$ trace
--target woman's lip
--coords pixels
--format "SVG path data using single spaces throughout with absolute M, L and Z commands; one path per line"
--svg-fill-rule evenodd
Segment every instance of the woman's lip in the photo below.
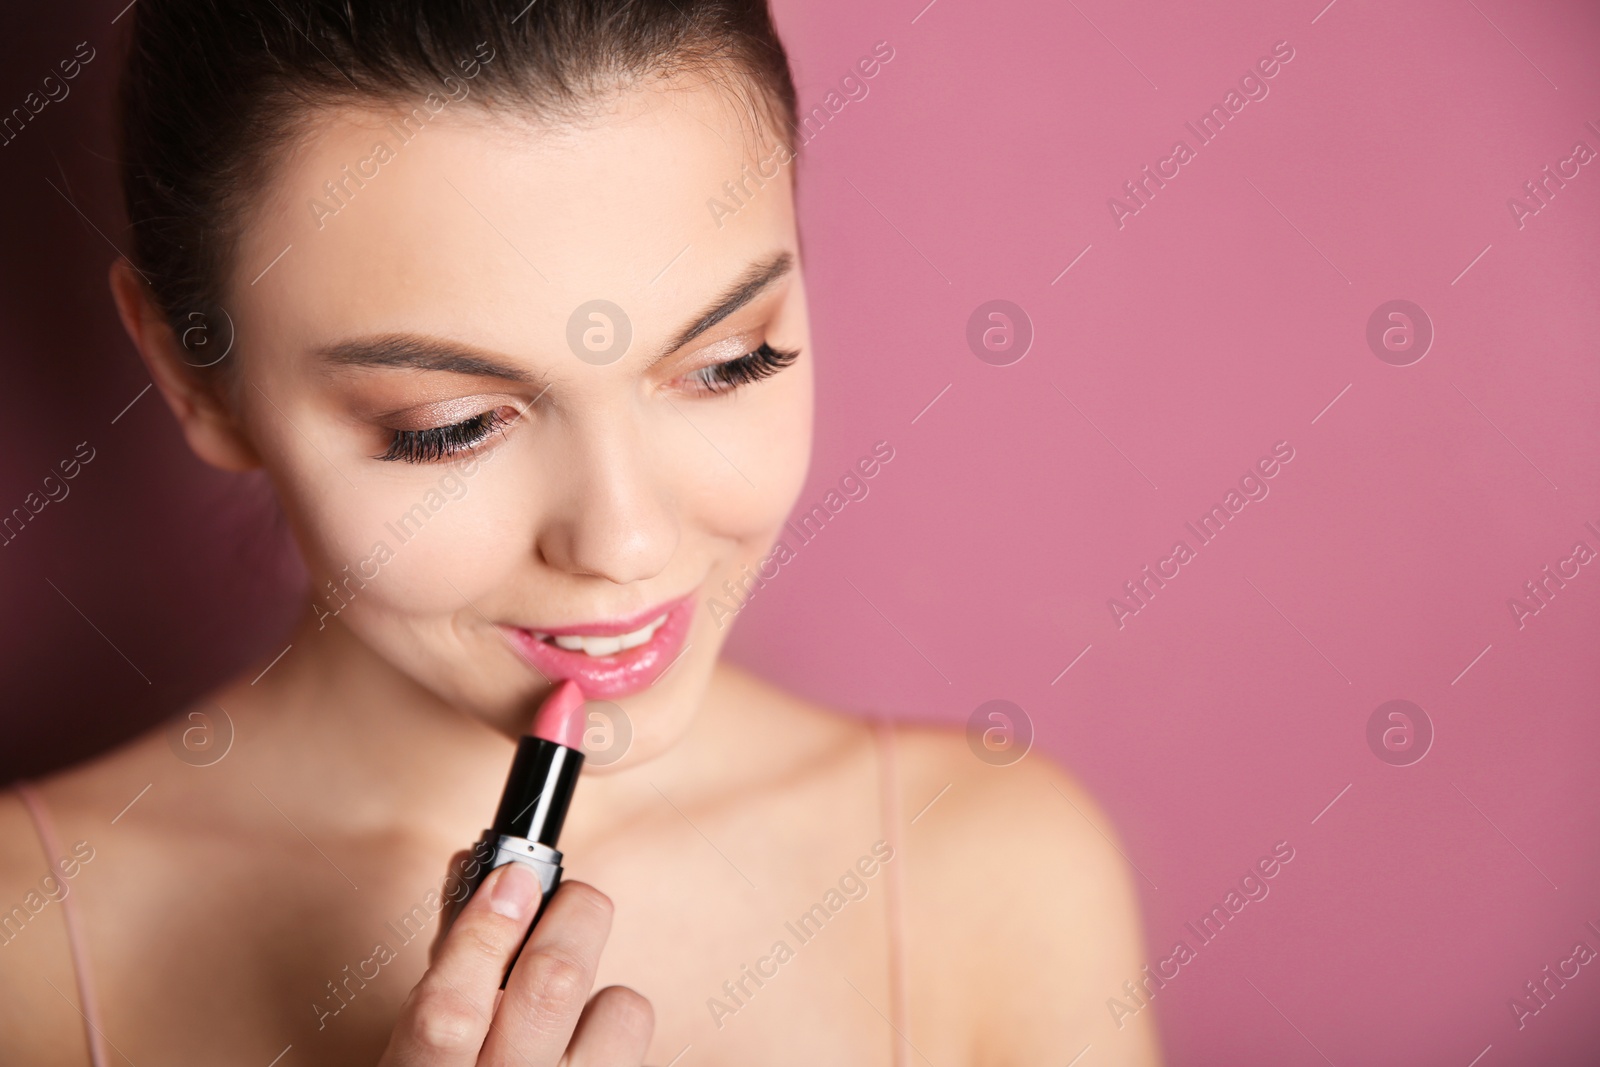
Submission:
M 567 626 L 535 626 L 523 627 L 527 632 L 555 636 L 619 636 L 636 631 L 660 616 L 671 611 L 689 598 L 688 594 L 628 616 Z
M 511 626 L 501 626 L 513 647 L 540 673 L 553 682 L 575 681 L 589 698 L 606 699 L 629 695 L 651 686 L 680 656 L 692 619 L 692 594 L 633 618 L 573 628 L 535 631 Z M 567 650 L 536 637 L 535 633 L 577 634 L 583 636 L 612 636 L 638 628 L 666 611 L 666 618 L 647 643 L 609 655 L 593 657 L 581 651 Z

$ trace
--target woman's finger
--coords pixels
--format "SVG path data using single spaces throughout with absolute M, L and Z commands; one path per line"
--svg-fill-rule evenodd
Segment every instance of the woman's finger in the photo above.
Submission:
M 586 1005 L 612 921 L 611 899 L 585 882 L 567 881 L 559 885 L 512 970 L 493 1027 L 484 1046 L 484 1063 L 501 1067 L 556 1064 L 566 1048 Z
M 453 854 L 448 865 L 443 894 L 444 905 L 439 917 L 439 923 L 428 950 L 430 965 L 435 961 L 446 937 L 463 905 L 468 886 L 467 873 L 471 868 L 475 852 L 471 850 L 462 850 Z
M 626 986 L 607 986 L 594 995 L 582 1015 L 567 1050 L 569 1067 L 641 1067 L 652 1037 L 654 1024 L 653 1007 L 647 998 Z
M 496 996 L 501 981 L 537 909 L 540 889 L 537 874 L 524 864 L 512 861 L 491 872 L 462 910 L 439 947 L 436 959 L 403 1004 L 381 1067 L 471 1067 L 476 1064 L 495 1013 Z M 533 1061 L 534 1067 L 556 1064 L 556 1057 Z

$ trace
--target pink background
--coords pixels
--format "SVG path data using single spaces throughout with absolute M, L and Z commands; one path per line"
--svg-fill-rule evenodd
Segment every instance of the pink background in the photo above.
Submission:
M 781 2 L 778 7 L 807 111 L 882 40 L 896 54 L 805 148 L 801 193 L 819 385 L 819 438 L 801 506 L 808 509 L 880 439 L 896 456 L 742 614 L 730 654 L 797 690 L 845 708 L 960 724 L 986 699 L 1014 700 L 1038 733 L 1033 754 L 1062 761 L 1099 796 L 1139 871 L 1152 963 L 1281 839 L 1296 858 L 1154 1001 L 1172 1064 L 1589 1064 L 1600 1054 L 1600 966 L 1588 966 L 1519 1031 L 1507 1001 L 1600 926 L 1599 560 L 1586 566 L 1520 629 L 1506 602 L 1581 539 L 1600 552 L 1600 374 L 1595 357 L 1600 161 L 1589 164 L 1519 229 L 1506 203 L 1581 140 L 1600 152 L 1600 15 L 1588 3 L 1218 4 Z M 7 342 L 0 510 L 10 510 L 86 437 L 97 458 L 0 556 L 6 728 L 0 779 L 64 764 L 138 731 L 269 646 L 293 609 L 269 533 L 250 526 L 254 488 L 193 462 L 153 394 L 110 422 L 148 382 L 114 323 L 102 275 L 122 226 L 107 155 L 117 2 L 14 12 L 0 96 L 7 109 L 85 37 L 101 50 L 73 88 L 0 154 L 6 221 L 0 327 Z M 1282 439 L 1296 456 L 1122 629 L 1106 606 L 1196 520 Z M 1295 57 L 1121 229 L 1106 204 L 1196 121 L 1281 40 Z M 1365 340 L 1373 309 L 1397 297 L 1420 304 L 1437 332 L 1430 352 L 1410 367 L 1380 362 Z M 1436 732 L 1430 751 L 1410 767 L 1385 764 L 1367 744 L 1367 718 L 1391 698 L 1420 704 Z M 1020 304 L 1036 334 L 1020 363 L 988 366 L 966 346 L 967 317 L 992 298 Z

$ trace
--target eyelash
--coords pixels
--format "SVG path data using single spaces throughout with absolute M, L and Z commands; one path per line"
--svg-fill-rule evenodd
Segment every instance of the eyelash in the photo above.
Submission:
M 501 431 L 509 420 L 497 409 L 481 413 L 459 423 L 417 430 L 395 430 L 387 451 L 375 458 L 381 461 L 401 461 L 413 463 L 437 462 L 478 446 L 492 433 Z M 702 368 L 687 376 L 698 383 L 706 395 L 727 395 L 746 385 L 772 376 L 792 365 L 800 354 L 799 350 L 774 349 L 769 343 L 763 343 L 758 349 L 732 360 Z
M 468 450 L 481 443 L 489 434 L 500 430 L 508 420 L 496 408 L 455 424 L 418 430 L 392 430 L 393 436 L 387 451 L 375 458 L 381 461 L 402 461 L 414 463 L 435 462 Z
M 730 393 L 745 385 L 772 376 L 792 365 L 800 354 L 799 350 L 779 350 L 765 342 L 754 351 L 730 361 L 705 367 L 690 374 L 689 378 L 699 383 L 708 394 L 719 395 Z

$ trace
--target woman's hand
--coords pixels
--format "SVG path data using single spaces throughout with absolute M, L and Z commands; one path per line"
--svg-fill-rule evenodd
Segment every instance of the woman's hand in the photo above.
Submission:
M 589 997 L 599 958 L 611 926 L 612 901 L 585 882 L 562 882 L 521 953 L 516 953 L 539 905 L 540 887 L 534 871 L 513 861 L 491 871 L 435 946 L 430 967 L 405 1001 L 379 1067 L 619 1067 L 640 1067 L 653 1033 L 653 1010 L 648 1000 L 628 987 L 610 986 Z M 502 994 L 499 984 L 514 956 L 516 961 Z

